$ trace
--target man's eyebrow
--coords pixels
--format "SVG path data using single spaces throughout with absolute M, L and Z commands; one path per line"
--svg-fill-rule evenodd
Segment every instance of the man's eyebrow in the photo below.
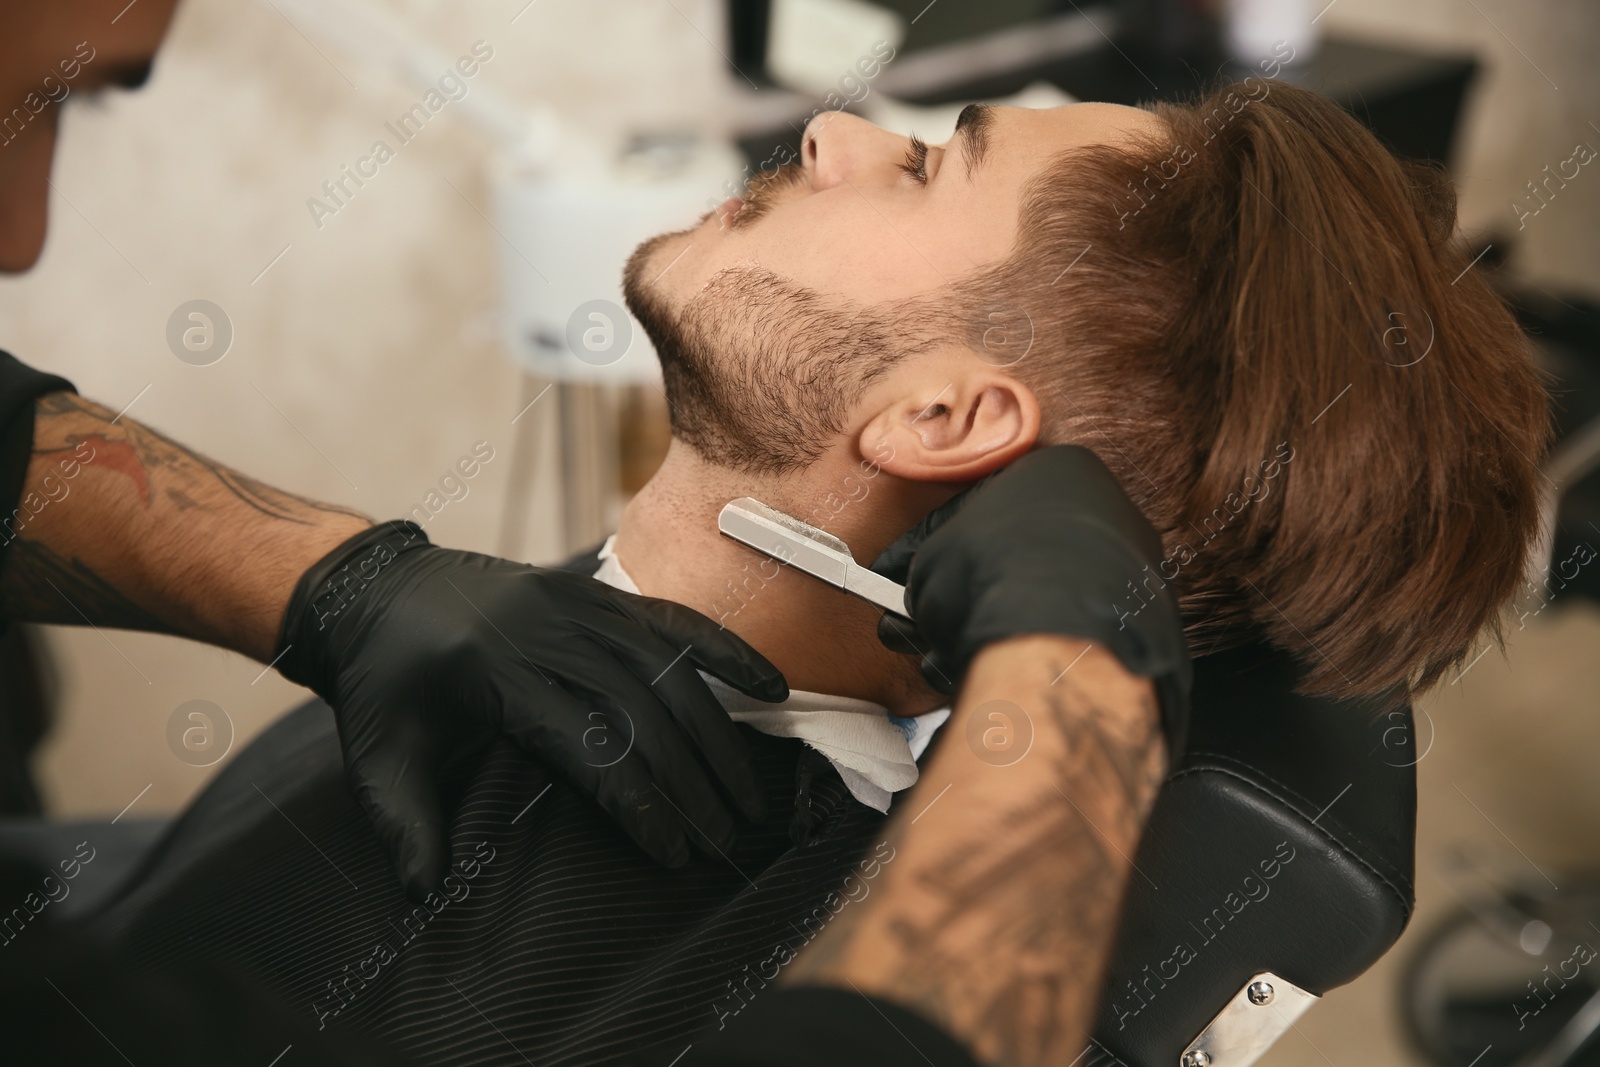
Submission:
M 994 118 L 992 106 L 983 104 L 969 104 L 960 112 L 955 126 L 954 139 L 959 139 L 965 160 L 967 177 L 969 181 L 983 161 L 989 142 L 988 134 Z

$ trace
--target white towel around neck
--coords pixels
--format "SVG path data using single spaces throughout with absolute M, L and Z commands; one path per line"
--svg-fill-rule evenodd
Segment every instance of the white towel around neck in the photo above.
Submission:
M 771 735 L 797 738 L 824 755 L 836 769 L 854 798 L 881 812 L 887 811 L 892 794 L 910 788 L 918 779 L 917 761 L 950 713 L 948 706 L 911 718 L 895 717 L 880 705 L 858 699 L 792 690 L 787 700 L 775 705 L 748 697 L 703 670 L 700 674 L 734 720 Z M 640 591 L 614 552 L 614 536 L 606 540 L 599 553 L 601 564 L 594 577 L 605 584 L 634 594 Z

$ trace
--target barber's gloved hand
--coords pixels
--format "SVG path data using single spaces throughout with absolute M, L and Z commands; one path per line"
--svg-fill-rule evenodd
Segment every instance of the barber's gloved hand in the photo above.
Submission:
M 907 586 L 907 605 L 916 622 L 889 612 L 880 620 L 879 638 L 895 652 L 923 654 L 923 677 L 940 690 L 954 694 L 974 657 L 985 645 L 1011 637 L 1034 634 L 1057 634 L 1092 641 L 1112 652 L 1131 673 L 1153 679 L 1161 702 L 1163 728 L 1173 761 L 1183 751 L 1193 671 L 1173 590 L 1158 572 L 1163 550 L 1157 533 L 1093 452 L 1077 446 L 1055 446 L 1032 452 L 940 507 L 891 545 L 872 565 L 872 570 Z
M 448 842 L 433 773 L 445 754 L 503 733 L 597 801 L 646 852 L 668 866 L 687 862 L 689 842 L 726 848 L 735 824 L 711 779 L 713 773 L 749 820 L 765 818 L 765 799 L 737 728 L 695 670 L 700 667 L 759 700 L 783 700 L 788 690 L 780 671 L 737 637 L 689 607 L 621 592 L 587 577 L 434 546 L 414 523 L 389 521 L 346 541 L 305 572 L 290 601 L 278 647 L 283 675 L 318 692 L 334 710 L 352 792 L 364 807 L 408 894 L 417 900 L 441 885 L 448 864 Z

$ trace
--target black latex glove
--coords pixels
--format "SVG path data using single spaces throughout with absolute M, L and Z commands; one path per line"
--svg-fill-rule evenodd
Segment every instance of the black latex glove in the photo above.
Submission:
M 888 612 L 879 621 L 879 639 L 896 652 L 923 655 L 923 676 L 942 692 L 954 694 L 977 652 L 992 642 L 1027 634 L 1059 634 L 1096 642 L 1111 651 L 1131 673 L 1154 679 L 1161 702 L 1163 726 L 1172 760 L 1181 753 L 1187 725 L 1192 668 L 1173 590 L 1161 577 L 1162 546 L 1156 532 L 1093 452 L 1077 446 L 1056 446 L 1032 452 L 941 506 L 882 553 L 871 569 L 907 587 L 907 605 L 916 621 Z
M 748 819 L 765 818 L 765 799 L 737 728 L 695 670 L 700 667 L 759 700 L 783 700 L 788 688 L 779 671 L 740 639 L 688 607 L 618 591 L 588 577 L 433 546 L 412 522 L 380 524 L 336 548 L 302 577 L 291 599 L 279 644 L 281 673 L 320 694 L 334 708 L 351 790 L 366 810 L 409 895 L 417 899 L 440 886 L 448 862 L 448 843 L 433 773 L 447 754 L 502 733 L 596 800 L 647 853 L 668 866 L 686 863 L 691 839 L 703 849 L 728 847 L 734 820 L 710 779 L 713 773 Z

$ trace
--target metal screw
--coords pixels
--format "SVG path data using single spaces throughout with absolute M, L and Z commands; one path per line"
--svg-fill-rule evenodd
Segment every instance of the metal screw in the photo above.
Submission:
M 1247 997 L 1253 1005 L 1264 1006 L 1271 1003 L 1274 998 L 1275 992 L 1271 984 L 1265 981 L 1257 981 L 1250 984 L 1247 990 Z
M 1185 1052 L 1181 1060 L 1181 1067 L 1211 1067 L 1212 1060 L 1208 1053 L 1202 1050 L 1196 1049 Z

